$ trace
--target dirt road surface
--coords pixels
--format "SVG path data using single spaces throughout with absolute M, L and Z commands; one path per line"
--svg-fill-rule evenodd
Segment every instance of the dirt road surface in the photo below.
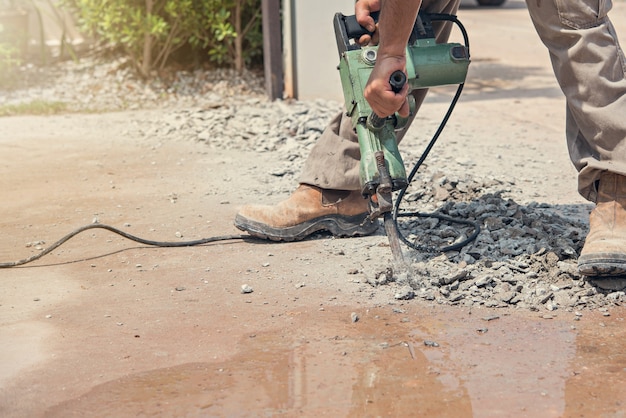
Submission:
M 285 245 L 236 240 L 189 248 L 158 248 L 136 244 L 101 229 L 83 233 L 42 259 L 24 267 L 0 270 L 0 417 L 250 416 L 408 417 L 624 417 L 626 413 L 626 309 L 618 307 L 609 312 L 531 312 L 526 310 L 444 307 L 420 300 L 395 301 L 393 286 L 370 287 L 359 272 L 387 263 L 390 257 L 382 236 L 344 240 L 325 237 Z M 238 233 L 232 223 L 238 205 L 258 200 L 270 180 L 264 175 L 273 164 L 270 153 L 210 150 L 202 143 L 179 141 L 161 142 L 133 134 L 132 119 L 150 112 L 0 118 L 1 263 L 28 257 L 79 226 L 99 221 L 149 239 L 172 241 Z M 533 30 L 522 1 L 511 0 L 501 9 L 480 9 L 470 4 L 458 13 L 471 35 L 473 62 L 464 97 L 447 132 L 464 140 L 441 145 L 458 154 L 472 153 L 477 173 L 512 173 L 521 177 L 522 198 L 552 204 L 584 204 L 575 191 L 575 174 L 567 157 L 564 141 L 564 101 L 552 77 L 548 56 Z M 616 1 L 613 18 L 622 36 L 626 33 L 626 3 Z M 420 117 L 438 114 L 445 105 L 435 94 Z M 361 249 L 380 241 L 378 257 L 365 256 Z M 492 159 L 495 148 L 509 150 Z M 242 284 L 251 287 L 253 293 L 242 293 Z

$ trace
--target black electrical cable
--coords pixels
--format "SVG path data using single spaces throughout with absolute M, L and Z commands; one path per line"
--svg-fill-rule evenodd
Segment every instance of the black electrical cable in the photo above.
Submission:
M 409 247 L 419 251 L 444 252 L 459 249 L 476 238 L 480 231 L 480 226 L 475 222 L 453 218 L 442 214 L 413 212 L 407 213 L 399 213 L 399 206 L 408 187 L 419 169 L 437 141 L 447 122 L 460 96 L 464 84 L 460 84 L 448 110 L 438 129 L 420 158 L 414 166 L 408 178 L 408 185 L 400 190 L 393 209 L 393 219 L 400 238 Z M 474 227 L 474 232 L 466 239 L 458 243 L 445 247 L 437 249 L 417 245 L 408 241 L 398 228 L 397 217 L 427 217 L 436 218 L 450 222 L 469 225 Z M 0 268 L 9 268 L 24 265 L 37 260 L 48 254 L 78 234 L 91 229 L 104 229 L 119 235 L 127 239 L 146 245 L 162 247 L 190 247 L 219 241 L 253 239 L 254 237 L 247 235 L 228 235 L 205 238 L 197 240 L 172 242 L 148 240 L 133 235 L 111 226 L 104 224 L 94 223 L 77 228 L 38 254 L 18 261 L 0 263 Z M 454 15 L 440 14 L 430 14 L 431 20 L 444 20 L 451 21 L 458 25 L 463 35 L 469 57 L 469 41 L 466 30 Z
M 476 222 L 453 218 L 446 215 L 436 213 L 404 212 L 399 212 L 399 206 L 410 184 L 421 166 L 429 154 L 439 138 L 449 119 L 459 99 L 465 83 L 461 83 L 458 87 L 455 95 L 441 123 L 419 159 L 415 164 L 407 179 L 407 186 L 399 190 L 399 193 L 395 201 L 392 214 L 392 218 L 397 230 L 400 238 L 407 246 L 418 251 L 433 252 L 445 252 L 457 250 L 463 247 L 476 238 L 480 232 L 480 225 Z M 411 242 L 403 235 L 398 226 L 397 217 L 411 217 L 434 218 L 440 219 L 448 222 L 472 226 L 474 230 L 470 236 L 457 243 L 439 248 L 437 248 L 415 244 Z M 469 38 L 466 30 L 460 21 L 454 15 L 442 14 L 429 14 L 430 21 L 450 21 L 456 24 L 459 28 L 462 34 L 469 58 Z
M 190 241 L 183 241 L 171 242 L 147 240 L 127 233 L 114 227 L 104 224 L 95 223 L 79 227 L 54 243 L 49 247 L 37 254 L 27 258 L 13 262 L 0 263 L 0 268 L 9 268 L 27 264 L 31 262 L 35 261 L 48 254 L 75 236 L 85 231 L 92 229 L 104 229 L 112 232 L 130 240 L 146 245 L 162 247 L 187 247 L 200 245 L 220 241 L 242 239 L 253 239 L 248 235 L 230 235 L 218 236 Z

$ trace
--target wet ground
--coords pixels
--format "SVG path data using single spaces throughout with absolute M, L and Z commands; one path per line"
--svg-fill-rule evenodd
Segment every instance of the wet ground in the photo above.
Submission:
M 290 327 L 245 335 L 232 347 L 237 354 L 225 361 L 188 363 L 131 375 L 96 386 L 79 398 L 64 402 L 50 410 L 50 416 L 89 416 L 96 408 L 102 416 L 147 416 L 164 414 L 170 416 L 323 416 L 376 417 L 380 416 L 493 417 L 519 416 L 538 417 L 582 416 L 587 417 L 623 417 L 626 410 L 626 355 L 623 350 L 625 335 L 623 317 L 607 318 L 595 315 L 575 325 L 571 318 L 546 320 L 537 316 L 491 318 L 465 312 L 452 313 L 435 309 L 394 313 L 389 309 L 368 309 L 356 323 L 349 322 L 350 312 L 341 309 L 290 313 Z
M 207 324 L 195 324 L 192 332 L 186 327 L 169 330 L 176 335 L 199 335 L 187 341 L 195 356 L 172 366 L 133 371 L 135 362 L 140 364 L 152 358 L 156 367 L 160 358 L 176 355 L 146 332 L 136 329 L 127 333 L 123 347 L 106 347 L 105 351 L 116 351 L 115 364 L 127 364 L 128 372 L 112 380 L 94 373 L 106 352 L 82 360 L 93 364 L 85 371 L 85 365 L 53 365 L 54 370 L 40 370 L 40 385 L 66 368 L 67 379 L 59 383 L 69 390 L 81 380 L 88 386 L 76 396 L 46 408 L 45 417 L 93 416 L 329 416 L 364 417 L 392 416 L 483 417 L 623 417 L 626 409 L 626 355 L 623 350 L 624 332 L 623 311 L 608 318 L 594 312 L 575 322 L 573 314 L 547 319 L 538 314 L 510 315 L 494 312 L 469 312 L 435 308 L 389 307 L 360 310 L 358 322 L 352 322 L 350 309 L 336 307 L 322 310 L 297 309 L 267 316 L 267 307 L 250 305 L 243 320 L 255 315 L 267 317 L 267 326 L 234 333 L 213 324 L 227 325 L 231 321 L 215 318 Z M 187 316 L 203 315 L 202 310 L 185 312 Z M 33 391 L 44 389 L 35 384 Z M 47 388 L 63 392 L 64 388 Z M 19 397 L 10 402 L 20 404 Z

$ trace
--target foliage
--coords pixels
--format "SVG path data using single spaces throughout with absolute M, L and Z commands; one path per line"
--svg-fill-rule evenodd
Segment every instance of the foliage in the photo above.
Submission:
M 67 110 L 67 104 L 62 102 L 55 101 L 35 100 L 31 102 L 18 104 L 4 105 L 0 106 L 0 117 L 20 115 L 50 115 L 62 113 Z
M 161 69 L 169 62 L 177 51 L 184 51 L 188 54 L 206 54 L 210 60 L 220 65 L 232 65 L 241 72 L 246 64 L 260 55 L 262 40 L 260 21 L 260 0 L 65 0 L 73 7 L 77 14 L 81 28 L 97 38 L 114 47 L 122 47 L 142 76 L 149 76 L 151 71 Z

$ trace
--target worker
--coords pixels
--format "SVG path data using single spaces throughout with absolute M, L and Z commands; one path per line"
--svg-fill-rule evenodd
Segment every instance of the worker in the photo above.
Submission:
M 347 237 L 367 235 L 377 231 L 378 223 L 364 222 L 369 213 L 368 200 L 363 197 L 360 190 L 359 168 L 360 152 L 357 136 L 353 128 L 351 119 L 345 115 L 345 111 L 337 114 L 330 122 L 314 146 L 304 165 L 299 181 L 300 185 L 290 197 L 274 206 L 258 205 L 249 205 L 241 208 L 235 219 L 235 226 L 255 236 L 275 240 L 293 241 L 302 239 L 318 231 L 328 231 L 337 236 Z M 355 14 L 359 23 L 371 32 L 375 32 L 376 26 L 369 13 L 380 10 L 380 2 L 376 0 L 358 0 L 355 5 Z M 456 14 L 460 0 L 423 0 L 422 10 L 433 13 Z M 437 42 L 446 42 L 452 28 L 450 22 L 434 22 L 433 27 Z M 415 98 L 417 110 L 425 98 L 427 91 L 423 89 L 411 92 Z M 401 141 L 410 123 L 404 129 L 397 133 L 397 140 Z M 366 43 L 370 40 L 364 37 L 359 42 Z M 402 93 L 406 95 L 406 88 Z
M 528 10 L 539 36 L 548 49 L 557 80 L 565 95 L 567 104 L 566 137 L 571 160 L 578 171 L 578 190 L 581 195 L 596 204 L 590 215 L 590 229 L 578 261 L 579 273 L 594 277 L 612 277 L 626 275 L 626 62 L 608 14 L 612 1 L 590 2 L 586 0 L 527 0 Z M 359 180 L 359 146 L 350 119 L 342 112 L 332 120 L 319 139 L 305 163 L 299 186 L 290 197 L 274 206 L 248 205 L 241 208 L 235 219 L 236 226 L 252 235 L 273 240 L 300 240 L 317 231 L 328 231 L 337 236 L 355 236 L 371 234 L 378 228 L 375 223 L 363 222 L 368 214 L 368 201 L 361 196 Z M 418 11 L 456 14 L 460 0 L 358 0 L 354 8 L 357 21 L 372 32 L 375 28 L 370 12 L 381 11 L 376 33 L 379 44 L 377 60 L 364 93 L 374 112 L 383 117 L 393 114 L 408 115 L 407 86 L 397 94 L 393 92 L 389 84 L 390 75 L 397 70 L 406 71 L 405 48 Z M 435 25 L 437 42 L 446 42 L 450 32 L 449 21 Z M 419 109 L 427 92 L 423 89 L 412 91 Z M 397 137 L 402 139 L 410 124 Z

